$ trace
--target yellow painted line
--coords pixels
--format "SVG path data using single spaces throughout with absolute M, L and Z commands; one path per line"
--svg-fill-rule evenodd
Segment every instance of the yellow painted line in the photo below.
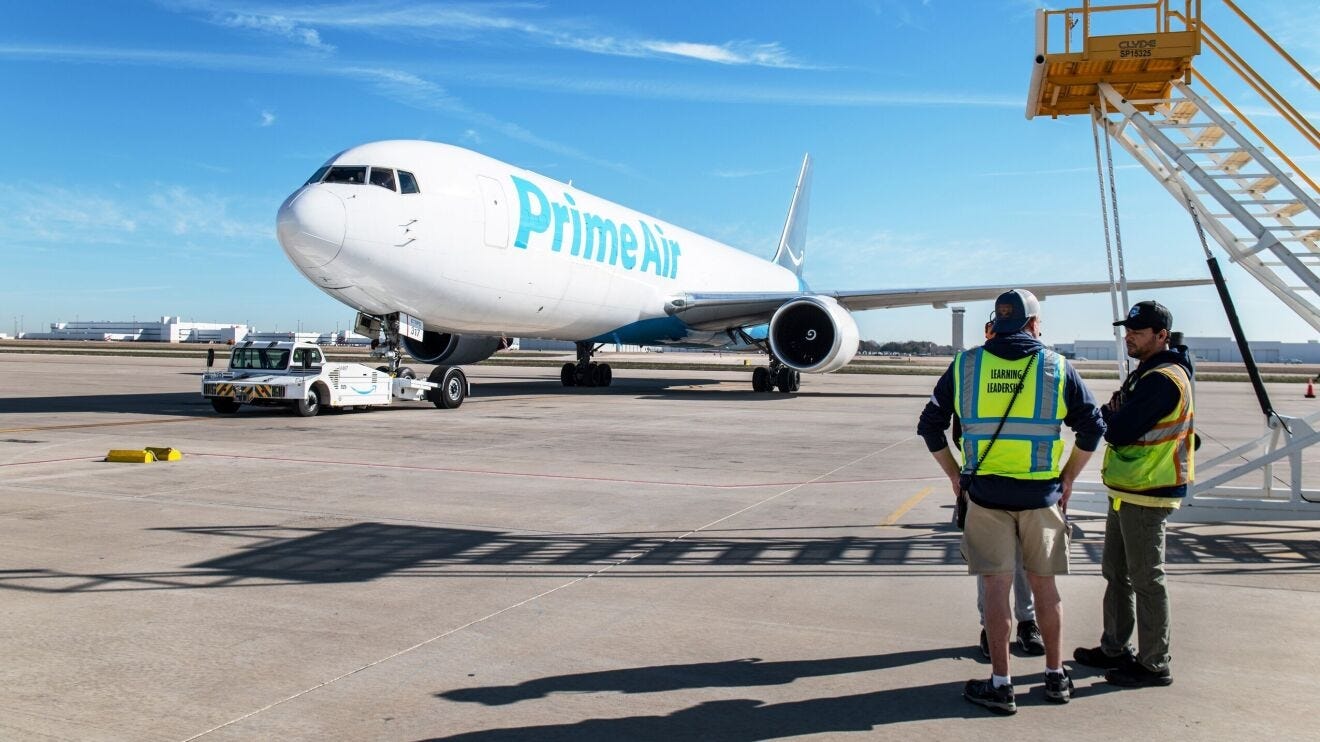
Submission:
M 904 502 L 881 522 L 878 527 L 882 527 L 894 525 L 899 519 L 922 500 L 933 492 L 935 488 L 932 486 L 928 486 L 919 491 Z

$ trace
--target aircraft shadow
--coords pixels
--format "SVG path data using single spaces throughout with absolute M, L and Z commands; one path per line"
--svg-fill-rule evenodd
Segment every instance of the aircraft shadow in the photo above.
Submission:
M 647 400 L 694 400 L 709 401 L 714 397 L 768 403 L 788 401 L 799 395 L 817 398 L 901 398 L 924 399 L 929 398 L 929 393 L 846 392 L 806 390 L 792 395 L 751 391 L 749 378 L 745 388 L 729 389 L 726 380 L 699 378 L 622 378 L 616 377 L 610 387 L 603 388 L 581 387 L 563 387 L 558 381 L 544 380 L 508 381 L 474 380 L 473 385 L 473 399 L 542 395 L 627 396 Z
M 79 395 L 15 398 L 0 398 L 0 414 L 101 412 L 147 414 L 174 416 L 193 416 L 213 413 L 210 403 L 196 391 L 189 392 Z

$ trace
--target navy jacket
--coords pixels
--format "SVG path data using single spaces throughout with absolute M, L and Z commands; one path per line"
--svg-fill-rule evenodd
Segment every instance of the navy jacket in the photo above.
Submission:
M 971 500 L 984 507 L 1006 510 L 1027 510 L 1055 505 L 1063 494 L 1060 480 L 1021 480 L 994 475 L 975 475 L 969 491 Z M 1063 397 L 1068 411 L 1063 423 L 1075 432 L 1075 445 L 1085 451 L 1094 451 L 1105 432 L 1105 425 L 1094 397 L 1070 364 L 1065 364 L 1066 374 Z M 937 382 L 930 400 L 921 413 L 917 431 L 932 453 L 948 447 L 946 432 L 955 416 L 954 399 L 953 363 Z M 993 338 L 985 343 L 985 350 L 1005 360 L 1018 360 L 1039 351 L 1044 345 L 1025 331 L 1008 336 Z
M 1128 445 L 1134 443 L 1161 419 L 1173 411 L 1179 403 L 1181 393 L 1178 386 L 1163 373 L 1146 374 L 1149 368 L 1173 362 L 1184 367 L 1190 379 L 1195 377 L 1192 362 L 1185 352 L 1185 346 L 1180 346 L 1178 350 L 1165 350 L 1145 360 L 1127 378 L 1120 392 L 1121 403 L 1114 408 L 1107 405 L 1101 411 L 1107 427 L 1104 438 L 1110 445 Z M 1187 484 L 1141 492 L 1146 496 L 1177 498 L 1185 497 Z

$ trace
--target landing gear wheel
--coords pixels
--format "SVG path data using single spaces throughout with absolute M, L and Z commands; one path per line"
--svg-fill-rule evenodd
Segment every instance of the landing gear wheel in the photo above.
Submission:
M 594 386 L 593 381 L 593 367 L 595 364 L 578 365 L 575 370 L 576 385 L 589 387 Z
M 609 387 L 612 382 L 612 369 L 609 364 L 603 363 L 598 365 L 598 374 L 596 377 L 596 386 L 605 387 Z
M 752 384 L 754 392 L 765 392 L 772 391 L 772 386 L 771 375 L 769 369 L 764 367 L 758 367 L 754 369 L 752 376 Z
M 223 397 L 211 397 L 210 401 L 213 408 L 217 413 L 224 414 L 232 414 L 237 412 L 240 408 L 240 404 L 231 398 Z
M 322 405 L 320 394 L 316 389 L 311 389 L 303 400 L 298 401 L 295 406 L 296 413 L 302 417 L 311 417 L 315 416 L 320 412 Z
M 377 366 L 376 370 L 381 373 L 385 374 L 388 376 L 390 372 L 389 367 L 385 365 Z
M 415 379 L 416 375 L 415 371 L 410 367 L 400 367 L 395 374 L 396 378 Z
M 567 361 L 561 368 L 561 384 L 565 387 L 577 386 L 576 364 Z
M 429 398 L 436 407 L 442 409 L 454 409 L 460 407 L 466 397 L 468 386 L 465 374 L 457 367 L 437 367 L 431 374 L 428 381 L 439 384 L 439 388 L 432 390 L 428 393 Z
M 800 378 L 797 371 L 787 367 L 781 367 L 775 375 L 775 385 L 781 393 L 790 393 L 798 390 L 800 383 Z

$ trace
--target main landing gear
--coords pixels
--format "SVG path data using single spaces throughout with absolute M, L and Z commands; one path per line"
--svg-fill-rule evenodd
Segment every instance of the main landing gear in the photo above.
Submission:
M 759 367 L 754 369 L 752 377 L 753 390 L 757 392 L 773 392 L 776 388 L 783 393 L 790 393 L 798 391 L 800 387 L 800 373 L 785 365 L 771 354 L 769 367 Z
M 587 342 L 576 342 L 577 362 L 566 362 L 561 369 L 561 384 L 566 387 L 580 386 L 595 387 L 607 387 L 611 385 L 612 379 L 612 369 L 608 363 L 598 363 L 591 360 L 593 353 L 603 346 Z
M 754 370 L 752 376 L 752 384 L 754 392 L 773 392 L 776 388 L 784 394 L 796 392 L 800 389 L 800 372 L 789 367 L 777 358 L 766 340 L 756 340 L 744 332 L 739 331 L 739 335 L 734 337 L 749 345 L 755 346 L 764 352 L 770 361 L 768 367 L 759 367 Z

